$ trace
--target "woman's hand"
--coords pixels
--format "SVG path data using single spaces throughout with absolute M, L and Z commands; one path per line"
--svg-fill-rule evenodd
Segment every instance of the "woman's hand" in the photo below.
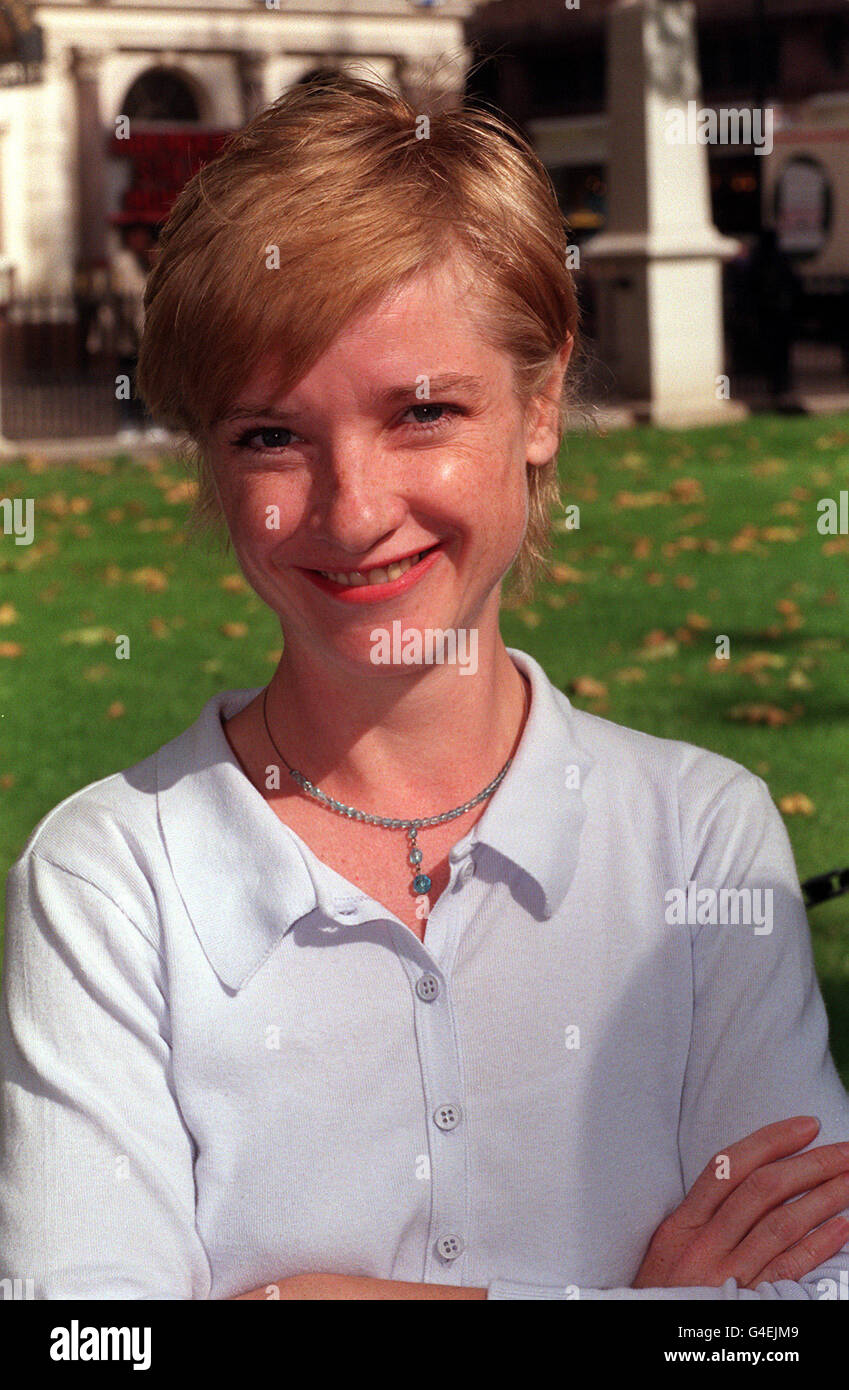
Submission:
M 849 1206 L 849 1143 L 823 1145 L 791 1158 L 786 1157 L 810 1143 L 820 1126 L 817 1118 L 797 1116 L 759 1129 L 711 1160 L 678 1207 L 657 1227 L 632 1287 L 716 1287 L 733 1275 L 741 1288 L 755 1288 L 760 1282 L 787 1279 L 797 1281 L 837 1252 L 849 1238 L 849 1219 L 835 1214 Z M 808 1194 L 785 1206 L 789 1199 L 803 1192 Z
M 234 1301 L 285 1300 L 313 1301 L 342 1300 L 382 1300 L 393 1301 L 406 1300 L 487 1299 L 487 1287 L 471 1287 L 385 1280 L 366 1276 L 352 1276 L 333 1273 L 316 1272 L 297 1274 L 238 1296 Z

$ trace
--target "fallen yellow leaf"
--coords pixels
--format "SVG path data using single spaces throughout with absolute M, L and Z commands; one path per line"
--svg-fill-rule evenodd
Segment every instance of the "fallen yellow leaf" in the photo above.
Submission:
M 778 654 L 764 651 L 754 651 L 738 663 L 738 670 L 746 674 L 750 674 L 768 668 L 782 668 L 786 663 L 786 658 Z
M 39 509 L 57 517 L 63 517 L 67 515 L 69 510 L 69 506 L 67 498 L 65 494 L 61 492 L 54 492 L 43 498 L 39 504 Z
M 584 582 L 585 578 L 585 574 L 566 564 L 560 563 L 554 563 L 550 569 L 551 579 L 558 584 L 567 583 L 577 583 Z
M 668 493 L 655 490 L 651 490 L 643 493 L 633 493 L 629 491 L 620 491 L 614 499 L 613 506 L 622 509 L 638 509 L 667 504 L 671 501 Z
M 607 685 L 589 676 L 580 676 L 572 680 L 569 685 L 570 692 L 581 698 L 604 698 L 608 695 Z
M 771 704 L 749 704 L 734 706 L 728 713 L 728 717 L 732 720 L 755 724 L 764 724 L 770 727 L 780 727 L 793 722 L 798 716 L 799 706 L 790 711 Z
M 673 656 L 678 652 L 678 645 L 676 641 L 668 636 L 663 630 L 656 629 L 649 632 L 644 637 L 640 654 L 643 659 L 653 660 Z
M 759 535 L 765 541 L 772 542 L 776 541 L 787 542 L 792 542 L 797 540 L 802 533 L 800 529 L 791 527 L 773 526 L 761 528 Z
M 787 467 L 786 461 L 780 458 L 768 458 L 750 466 L 749 470 L 753 476 L 762 477 L 774 476 L 786 471 Z
M 131 577 L 132 582 L 139 585 L 149 592 L 160 592 L 167 589 L 169 580 L 163 571 L 150 567 L 143 567 L 132 572 Z
M 113 629 L 106 627 L 86 627 L 81 629 L 71 630 L 62 634 L 59 640 L 65 644 L 76 644 L 86 646 L 92 646 L 102 642 L 114 642 L 117 634 Z
M 180 503 L 193 500 L 197 496 L 198 486 L 196 482 L 192 480 L 184 480 L 171 487 L 164 495 L 166 501 L 173 504 Z
M 778 802 L 779 810 L 785 814 L 798 814 L 811 815 L 815 810 L 814 804 L 807 795 L 799 793 L 782 796 Z
M 673 481 L 670 486 L 669 491 L 672 498 L 677 502 L 691 503 L 705 501 L 702 486 L 700 479 L 684 477 Z

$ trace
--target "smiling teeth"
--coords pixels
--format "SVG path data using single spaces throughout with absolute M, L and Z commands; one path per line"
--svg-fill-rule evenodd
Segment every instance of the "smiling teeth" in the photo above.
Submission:
M 387 568 L 380 567 L 372 569 L 366 573 L 358 571 L 349 573 L 318 571 L 325 577 L 341 585 L 358 586 L 375 585 L 395 580 L 420 560 L 425 552 L 421 552 L 415 555 L 391 564 Z

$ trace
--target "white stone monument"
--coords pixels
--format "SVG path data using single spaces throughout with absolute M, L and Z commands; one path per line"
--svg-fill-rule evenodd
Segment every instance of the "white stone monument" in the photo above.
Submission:
M 724 374 L 721 263 L 739 250 L 737 241 L 721 236 L 712 223 L 706 146 L 695 139 L 680 140 L 682 128 L 693 135 L 693 103 L 699 104 L 700 87 L 694 30 L 695 5 L 688 0 L 618 0 L 608 15 L 608 214 L 607 226 L 582 249 L 591 274 L 598 280 L 598 353 L 613 372 L 619 392 L 633 402 L 639 416 L 660 424 L 677 425 L 719 422 L 745 413 L 739 404 L 728 399 L 729 384 Z

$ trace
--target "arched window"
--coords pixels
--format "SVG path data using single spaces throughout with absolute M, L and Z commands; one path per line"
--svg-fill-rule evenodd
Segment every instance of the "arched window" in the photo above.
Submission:
M 153 68 L 140 75 L 132 84 L 123 102 L 122 112 L 132 120 L 148 122 L 186 122 L 197 121 L 201 118 L 198 103 L 192 90 L 186 80 L 176 73 L 164 68 Z

